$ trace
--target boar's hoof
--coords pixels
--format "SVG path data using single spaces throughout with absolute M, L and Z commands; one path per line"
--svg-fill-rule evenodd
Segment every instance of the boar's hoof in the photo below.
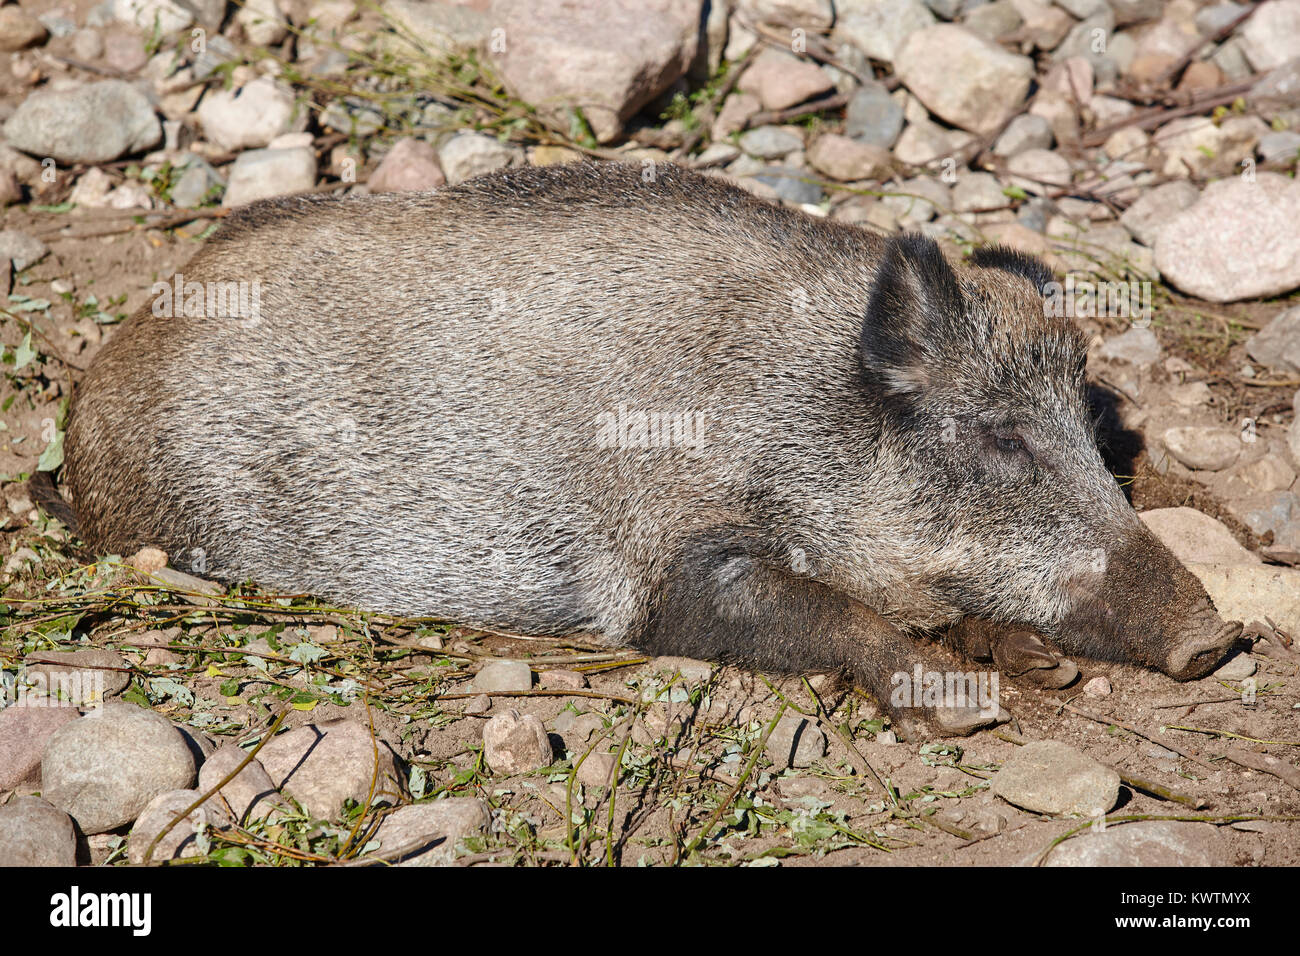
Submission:
M 1011 677 L 1026 677 L 1041 687 L 1048 689 L 1058 689 L 1066 686 L 1078 677 L 1078 668 L 1072 661 L 1056 656 L 1033 631 L 1023 630 L 1007 634 L 994 643 L 992 650 L 994 660 L 999 669 Z
M 1044 689 L 1052 690 L 1064 688 L 1076 680 L 1080 671 L 1073 661 L 1063 658 L 1058 658 L 1055 667 L 1037 669 L 1027 672 L 1026 677 Z
M 1228 622 L 1222 624 L 1218 629 L 1210 633 L 1198 632 L 1180 641 L 1170 652 L 1163 670 L 1169 676 L 1182 681 L 1197 679 L 1210 672 L 1234 650 L 1239 641 L 1243 626 L 1240 622 Z
M 985 710 L 976 706 L 951 706 L 935 708 L 927 712 L 928 724 L 906 719 L 894 722 L 895 731 L 902 740 L 912 742 L 935 736 L 967 736 L 981 729 L 1009 722 L 1012 714 L 1000 706 L 996 715 L 991 715 Z

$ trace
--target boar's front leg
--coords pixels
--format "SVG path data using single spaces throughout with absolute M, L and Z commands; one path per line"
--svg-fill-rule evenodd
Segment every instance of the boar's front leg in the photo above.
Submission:
M 651 653 L 711 659 L 756 669 L 788 674 L 827 671 L 847 673 L 889 713 L 897 730 L 910 739 L 921 735 L 921 725 L 928 725 L 940 734 L 963 734 L 1010 719 L 994 698 L 958 694 L 936 702 L 914 693 L 913 674 L 949 675 L 953 669 L 923 656 L 913 641 L 871 609 L 822 582 L 781 569 L 736 547 L 697 545 L 689 549 L 676 566 L 654 604 L 644 634 L 633 642 Z
M 1047 689 L 1062 688 L 1073 682 L 1078 675 L 1078 667 L 1071 661 L 1056 654 L 1047 647 L 1036 632 L 1021 625 L 1004 624 L 969 616 L 962 619 L 943 633 L 942 642 L 954 652 L 975 662 L 992 662 L 1001 674 L 1015 678 L 1023 678 Z

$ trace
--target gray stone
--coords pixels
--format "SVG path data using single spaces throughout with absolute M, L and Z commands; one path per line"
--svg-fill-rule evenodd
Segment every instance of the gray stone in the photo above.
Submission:
M 1179 213 L 1193 205 L 1200 196 L 1198 188 L 1187 180 L 1179 180 L 1157 186 L 1143 193 L 1120 217 L 1120 221 L 1138 241 L 1148 246 L 1154 246 L 1160 229 Z
M 1237 432 L 1224 428 L 1205 426 L 1183 426 L 1166 429 L 1162 435 L 1162 442 L 1171 455 L 1185 466 L 1194 470 L 1219 471 L 1229 467 L 1237 461 L 1243 448 L 1241 437 Z
M 235 777 L 224 785 L 214 803 L 224 799 L 237 822 L 244 823 L 252 819 L 270 818 L 280 809 L 288 809 L 288 804 L 278 793 L 274 782 L 259 759 L 254 757 Z M 198 791 L 208 792 L 237 767 L 249 754 L 234 744 L 227 744 L 220 747 L 202 763 L 198 776 Z
M 1240 175 L 1210 183 L 1196 203 L 1167 222 L 1159 232 L 1155 243 L 1156 265 L 1166 279 L 1183 291 L 1218 303 L 1276 295 L 1300 287 L 1300 231 L 1294 227 L 1300 219 L 1300 183 L 1271 172 L 1259 172 L 1252 183 Z
M 370 136 L 384 127 L 384 117 L 382 113 L 372 108 L 367 104 L 350 98 L 332 100 L 321 112 L 319 120 L 322 127 L 362 138 Z
M 995 209 L 1006 205 L 1008 201 L 1001 184 L 993 174 L 981 172 L 962 172 L 952 190 L 951 195 L 952 209 L 958 213 Z
M 193 74 L 196 81 L 202 81 L 208 78 L 219 68 L 224 64 L 239 59 L 240 53 L 233 43 L 225 37 L 218 34 L 208 38 L 204 50 L 195 57 L 192 66 Z
M 928 221 L 936 215 L 937 210 L 947 211 L 951 206 L 951 194 L 947 187 L 931 178 L 923 176 L 918 176 L 900 183 L 897 189 L 898 195 L 883 196 L 881 203 L 885 208 L 895 213 L 901 223 L 917 225 Z
M 1246 343 L 1247 352 L 1255 361 L 1278 373 L 1288 376 L 1300 375 L 1300 305 L 1286 310 L 1273 317 L 1263 329 L 1253 335 Z
M 1120 825 L 1109 825 L 1104 830 L 1092 829 L 1055 847 L 1045 861 L 1045 866 L 1056 867 L 1072 866 L 1083 867 L 1186 867 L 1227 866 L 1233 861 L 1215 826 L 1201 823 L 1165 821 L 1139 821 Z
M 818 725 L 797 714 L 785 714 L 768 737 L 766 748 L 767 756 L 779 767 L 807 768 L 826 754 L 826 738 Z
M 1102 698 L 1108 696 L 1112 693 L 1112 686 L 1110 681 L 1107 677 L 1099 676 L 1089 680 L 1083 687 L 1083 692 L 1085 696 L 1092 698 Z
M 1035 741 L 1017 749 L 990 782 L 990 792 L 1021 808 L 1040 813 L 1091 817 L 1109 811 L 1118 801 L 1120 780 L 1118 774 L 1068 745 L 1055 741 Z
M 171 34 L 189 27 L 193 22 L 193 14 L 174 0 L 112 0 L 111 7 L 114 17 L 121 22 L 152 31 L 156 26 L 164 35 Z
M 296 105 L 294 91 L 268 77 L 260 77 L 237 89 L 209 89 L 199 104 L 197 114 L 207 139 L 223 149 L 230 151 L 264 147 L 281 134 L 306 129 L 307 112 Z
M 85 834 L 102 833 L 132 822 L 157 794 L 190 786 L 195 780 L 195 761 L 183 736 L 168 720 L 153 712 L 128 702 L 110 701 L 84 717 L 60 727 L 49 740 L 42 759 L 42 794 L 49 802 L 71 815 Z
M 448 184 L 455 185 L 474 177 L 521 162 L 523 157 L 518 149 L 500 142 L 492 137 L 476 133 L 463 132 L 446 141 L 439 151 L 439 162 Z
M 1214 678 L 1222 680 L 1241 681 L 1253 676 L 1257 670 L 1257 663 L 1246 653 L 1239 653 L 1230 659 L 1216 670 L 1213 674 Z
M 240 154 L 231 168 L 227 187 L 221 204 L 225 207 L 235 207 L 258 200 L 308 191 L 314 187 L 317 173 L 316 156 L 310 148 L 297 147 L 286 149 L 267 149 L 249 150 Z
M 1248 96 L 1249 101 L 1258 108 L 1273 111 L 1282 111 L 1300 107 L 1300 56 L 1282 64 L 1255 83 Z
M 1300 56 L 1300 0 L 1266 0 L 1239 29 L 1244 52 L 1252 67 L 1258 72 L 1274 69 L 1291 60 Z
M 1264 162 L 1289 161 L 1295 160 L 1300 153 L 1300 133 L 1293 130 L 1284 130 L 1265 134 L 1261 137 L 1257 145 L 1257 151 Z
M 1243 500 L 1235 500 L 1230 503 L 1230 510 L 1258 537 L 1271 532 L 1277 534 L 1300 515 L 1300 498 L 1290 491 L 1280 490 L 1257 495 Z
M 818 204 L 825 196 L 821 186 L 810 178 L 808 171 L 781 166 L 770 166 L 753 178 L 775 190 L 779 198 L 786 201 L 799 204 Z
M 463 848 L 465 838 L 487 833 L 490 822 L 488 806 L 478 797 L 449 797 L 449 798 L 404 806 L 383 818 L 374 836 L 379 845 L 378 851 L 386 854 L 403 849 L 402 855 L 395 857 L 385 855 L 385 860 L 395 865 L 421 867 L 450 865 Z
M 276 0 L 244 0 L 238 6 L 233 21 L 242 28 L 247 41 L 256 46 L 268 46 L 277 44 L 284 40 L 288 33 L 287 19 Z
M 737 85 L 737 89 L 756 95 L 765 110 L 782 110 L 833 91 L 835 87 L 831 76 L 815 64 L 801 59 L 783 50 L 766 48 L 750 63 Z
M 1045 149 L 1028 149 L 1009 157 L 1007 164 L 1010 183 L 1030 194 L 1044 196 L 1071 183 L 1071 167 L 1069 161 L 1059 154 Z
M 545 729 L 539 718 L 531 714 L 522 715 L 516 710 L 511 709 L 488 720 L 483 729 L 484 756 L 488 766 L 495 774 L 506 776 L 538 770 L 549 765 L 553 759 L 552 747 Z
M 32 693 L 47 695 L 75 707 L 100 704 L 106 697 L 117 696 L 130 685 L 130 672 L 125 660 L 114 651 L 100 648 L 41 651 L 30 654 L 24 660 L 24 669 L 17 680 Z
M 1241 545 L 1223 523 L 1190 507 L 1152 509 L 1141 513 L 1139 517 L 1164 545 L 1170 549 L 1180 561 L 1187 564 L 1194 563 L 1227 564 L 1258 563 L 1258 559 Z
M 738 145 L 746 154 L 763 159 L 779 159 L 794 151 L 802 149 L 804 145 L 802 136 L 793 130 L 774 126 L 761 126 L 746 131 L 738 138 Z
M 446 180 L 438 164 L 436 151 L 428 142 L 408 137 L 395 143 L 369 178 L 368 183 L 372 192 L 413 191 L 433 190 L 445 185 Z
M 1025 113 L 1013 119 L 996 141 L 993 150 L 996 155 L 1009 157 L 1031 149 L 1049 149 L 1053 143 L 1053 135 L 1050 123 L 1041 116 Z
M 601 0 L 593 4 L 574 4 L 567 0 L 496 0 L 492 7 L 493 27 L 501 29 L 506 40 L 503 50 L 492 56 L 492 66 L 511 92 L 568 125 L 568 107 L 579 104 L 598 141 L 605 142 L 615 139 L 628 119 L 685 74 L 695 56 L 702 18 L 702 0 Z M 444 161 L 443 170 L 452 178 Z
M 1289 633 L 1300 633 L 1300 570 L 1256 563 L 1252 564 L 1189 564 L 1188 568 L 1195 574 L 1210 595 L 1220 615 L 1226 620 L 1239 620 L 1248 625 L 1269 618 Z
M 424 51 L 440 54 L 465 54 L 478 49 L 488 38 L 493 25 L 492 20 L 486 8 L 480 9 L 472 5 L 414 0 L 385 0 L 384 10 L 388 17 L 408 31 Z
M 225 181 L 210 163 L 195 154 L 187 153 L 177 160 L 177 166 L 184 170 L 170 191 L 172 202 L 177 206 L 183 208 L 197 208 L 211 199 L 216 188 L 225 186 Z
M 532 671 L 529 665 L 523 661 L 500 660 L 492 660 L 483 665 L 471 682 L 471 690 L 477 693 L 484 693 L 526 691 L 532 688 Z
M 1107 339 L 1098 350 L 1101 358 L 1130 364 L 1140 367 L 1148 367 L 1161 359 L 1163 351 L 1157 338 L 1150 328 L 1131 328 L 1121 334 Z
M 42 22 L 17 5 L 0 7 L 0 52 L 14 52 L 43 43 L 47 37 L 47 29 Z
M 668 675 L 679 674 L 682 681 L 692 684 L 707 682 L 712 675 L 715 666 L 711 663 L 690 658 L 675 656 L 661 656 L 653 659 L 645 666 L 650 673 Z
M 0 791 L 22 788 L 40 789 L 40 769 L 42 753 L 50 737 L 63 725 L 77 719 L 80 715 L 77 709 L 69 706 L 51 706 L 47 700 L 39 698 L 31 700 L 24 698 L 0 710 Z
M 855 92 L 846 109 L 845 126 L 846 135 L 859 142 L 888 149 L 895 144 L 902 130 L 904 116 L 902 108 L 883 84 L 869 79 Z
M 935 16 L 918 0 L 840 0 L 836 4 L 836 23 L 833 35 L 834 40 L 851 44 L 869 57 L 886 63 L 893 62 L 898 52 L 907 39 L 917 31 L 935 24 Z
M 594 752 L 587 755 L 578 768 L 576 776 L 578 782 L 585 786 L 594 787 L 608 787 L 614 782 L 618 765 L 618 758 L 616 754 Z
M 152 845 L 154 849 L 149 857 L 151 863 L 204 855 L 206 850 L 199 835 L 207 836 L 207 828 L 221 829 L 231 825 L 230 815 L 214 800 L 208 800 L 170 828 L 154 846 L 155 839 L 169 824 L 202 795 L 202 790 L 180 789 L 159 794 L 146 806 L 135 823 L 128 838 L 127 854 L 129 862 L 136 866 L 143 865 Z
M 276 787 L 293 798 L 316 819 L 334 819 L 342 812 L 344 801 L 350 799 L 359 804 L 366 804 L 369 795 L 371 805 L 399 803 L 406 795 L 405 777 L 399 759 L 386 742 L 372 738 L 369 728 L 357 720 L 341 719 L 297 728 L 276 737 L 259 751 L 258 758 Z
M 980 135 L 992 134 L 1022 108 L 1034 71 L 1033 60 L 1008 51 L 959 25 L 939 24 L 914 32 L 899 51 L 896 64 L 897 74 L 910 91 L 932 112 L 951 124 Z
M 121 80 L 109 80 L 66 90 L 34 92 L 28 96 L 4 124 L 4 135 L 10 145 L 39 157 L 50 157 L 60 163 L 103 163 L 156 146 L 162 139 L 161 124 L 146 95 L 133 85 Z
M 964 25 L 973 32 L 991 41 L 995 40 L 999 37 L 1014 32 L 1023 24 L 1023 19 L 1010 0 L 995 0 L 971 11 L 965 18 Z
M 15 271 L 20 271 L 41 260 L 48 252 L 48 246 L 39 239 L 26 233 L 13 230 L 0 231 L 0 261 L 11 260 Z
M 72 818 L 42 798 L 31 796 L 18 796 L 0 807 L 0 867 L 25 867 L 46 866 L 71 867 L 76 865 L 76 832 Z

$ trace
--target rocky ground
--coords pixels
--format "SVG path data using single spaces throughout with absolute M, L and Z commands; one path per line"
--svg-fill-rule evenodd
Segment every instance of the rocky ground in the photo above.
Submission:
M 9 706 L 0 711 L 0 862 L 103 864 L 205 859 L 230 864 L 487 863 L 1295 865 L 1300 862 L 1300 657 L 1290 643 L 1300 632 L 1300 305 L 1300 0 L 1206 4 L 1190 0 L 766 0 L 561 3 L 557 0 L 390 0 L 378 8 L 348 0 L 37 0 L 1 6 L 0 278 L 6 279 L 0 418 L 2 672 Z M 227 591 L 169 568 L 158 552 L 98 560 L 34 505 L 24 483 L 34 471 L 58 469 L 68 394 L 103 340 L 194 252 L 228 208 L 273 194 L 439 188 L 499 167 L 586 159 L 680 163 L 731 179 L 757 195 L 879 232 L 924 231 L 959 256 L 992 241 L 1043 254 L 1068 284 L 1067 308 L 1095 343 L 1089 358 L 1108 461 L 1148 523 L 1200 577 L 1226 617 L 1247 621 L 1255 645 L 1210 678 L 1184 685 L 1136 668 L 1087 662 L 1074 685 L 1052 692 L 1001 682 L 1014 724 L 967 739 L 899 743 L 873 702 L 825 677 L 781 681 L 692 661 L 636 658 L 581 638 L 562 644 L 378 616 L 243 588 Z M 1142 307 L 1118 309 L 1117 290 Z

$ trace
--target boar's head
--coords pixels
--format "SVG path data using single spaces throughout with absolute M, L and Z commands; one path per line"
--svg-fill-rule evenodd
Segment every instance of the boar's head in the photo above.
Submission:
M 1242 625 L 1222 621 L 1202 585 L 1141 522 L 1099 454 L 1085 384 L 1086 340 L 1068 317 L 1054 316 L 1044 294 L 1054 277 L 1041 261 L 1000 247 L 976 252 L 970 267 L 954 270 L 931 240 L 906 235 L 890 242 L 875 280 L 859 346 L 865 378 L 881 408 L 881 439 L 910 493 L 909 519 L 918 529 L 914 548 L 929 555 L 928 595 L 959 613 L 1033 627 L 1070 654 L 1146 664 L 1179 679 L 1195 679 L 1212 669 L 1236 643 Z

